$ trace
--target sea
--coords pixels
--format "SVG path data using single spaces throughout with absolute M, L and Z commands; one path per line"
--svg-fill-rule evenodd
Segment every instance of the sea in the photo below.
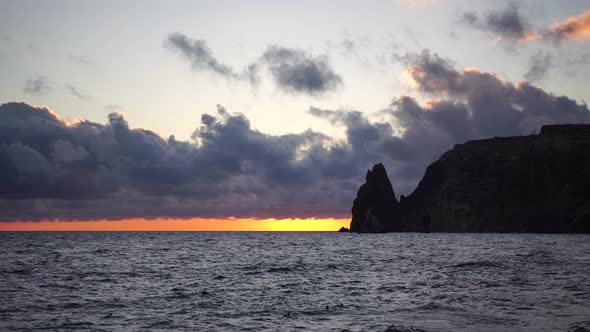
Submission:
M 397 233 L 383 234 L 360 234 L 329 232 L 103 232 L 8 232 L 0 234 L 0 331 L 379 331 L 590 331 L 590 235 Z

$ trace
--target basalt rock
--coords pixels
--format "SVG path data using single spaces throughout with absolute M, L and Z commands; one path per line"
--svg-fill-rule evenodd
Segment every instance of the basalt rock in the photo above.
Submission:
M 454 232 L 529 232 L 552 233 L 590 233 L 590 125 L 552 125 L 543 127 L 539 135 L 497 138 L 472 141 L 457 145 L 428 167 L 423 178 L 413 193 L 397 202 L 389 180 L 382 165 L 377 165 L 367 175 L 367 182 L 360 189 L 354 203 L 351 231 L 364 232 L 373 231 Z M 374 177 L 376 167 L 379 175 Z

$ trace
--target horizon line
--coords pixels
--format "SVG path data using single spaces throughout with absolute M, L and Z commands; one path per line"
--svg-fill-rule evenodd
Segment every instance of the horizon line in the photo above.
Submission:
M 323 232 L 336 231 L 343 227 L 349 227 L 351 218 L 288 218 L 282 219 L 268 218 L 264 219 L 238 218 L 191 218 L 187 219 L 159 218 L 150 219 L 140 218 L 131 218 L 120 220 L 59 221 L 24 221 L 0 222 L 0 232 L 307 232 L 316 231 Z

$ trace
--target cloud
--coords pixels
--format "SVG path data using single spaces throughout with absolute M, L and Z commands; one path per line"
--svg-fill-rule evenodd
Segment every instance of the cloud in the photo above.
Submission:
M 511 42 L 524 42 L 534 40 L 540 38 L 537 34 L 533 32 L 531 26 L 519 12 L 519 7 L 515 3 L 502 10 L 493 10 L 488 12 L 482 16 L 475 12 L 464 12 L 460 21 L 467 25 L 477 29 L 490 32 L 497 40 L 505 40 Z
M 77 219 L 115 219 L 166 216 L 178 217 L 209 216 L 229 217 L 346 216 L 350 199 L 364 167 L 346 145 L 330 142 L 327 136 L 311 131 L 298 134 L 268 135 L 252 129 L 249 120 L 243 115 L 230 113 L 220 106 L 216 115 L 205 114 L 191 141 L 178 141 L 173 136 L 166 139 L 148 130 L 130 128 L 125 117 L 111 112 L 105 125 L 84 120 L 70 125 L 48 109 L 33 107 L 23 103 L 8 103 L 0 107 L 0 220 Z
M 339 87 L 342 83 L 342 79 L 331 67 L 326 57 L 313 57 L 300 50 L 288 48 L 273 45 L 268 47 L 262 56 L 262 60 L 266 64 L 278 87 L 287 92 L 304 93 L 315 95 L 324 93 Z
M 82 220 L 168 217 L 177 218 L 206 217 L 225 218 L 347 217 L 355 194 L 367 168 L 380 161 L 386 165 L 397 193 L 409 194 L 422 176 L 426 166 L 455 144 L 471 139 L 528 134 L 544 124 L 563 123 L 590 123 L 590 112 L 587 106 L 565 96 L 556 96 L 526 82 L 513 84 L 492 73 L 486 73 L 473 68 L 457 69 L 452 61 L 428 50 L 398 57 L 407 67 L 406 76 L 413 81 L 416 94 L 433 98 L 422 104 L 413 96 L 398 96 L 380 113 L 385 120 L 372 121 L 367 114 L 354 110 L 310 107 L 308 113 L 345 130 L 344 139 L 338 139 L 310 130 L 294 134 L 270 135 L 254 129 L 245 115 L 230 112 L 220 105 L 214 114 L 203 114 L 191 140 L 179 141 L 173 136 L 166 138 L 146 129 L 132 128 L 122 114 L 110 113 L 105 124 L 83 120 L 70 125 L 50 110 L 21 103 L 7 103 L 0 107 L 0 221 L 51 219 Z
M 268 46 L 264 53 L 257 60 L 252 62 L 239 72 L 215 58 L 204 40 L 194 40 L 180 33 L 175 33 L 168 36 L 167 44 L 171 49 L 180 51 L 183 56 L 191 62 L 193 69 L 200 71 L 208 71 L 229 79 L 249 82 L 255 85 L 259 80 L 258 73 L 263 66 L 267 68 L 278 88 L 285 92 L 298 94 L 319 95 L 335 89 L 342 84 L 342 79 L 332 68 L 326 56 L 314 57 L 301 50 L 274 45 Z
M 530 68 L 524 76 L 528 81 L 533 82 L 540 81 L 546 78 L 549 72 L 550 68 L 553 63 L 553 57 L 551 54 L 540 51 L 533 55 L 529 58 L 529 62 Z
M 406 76 L 417 90 L 434 97 L 447 99 L 440 101 L 431 101 L 427 106 L 422 108 L 433 114 L 442 105 L 456 105 L 467 110 L 469 121 L 462 126 L 466 130 L 473 131 L 469 138 L 480 138 L 496 136 L 505 136 L 529 133 L 543 124 L 558 123 L 588 123 L 590 119 L 587 106 L 564 96 L 556 96 L 526 82 L 513 84 L 492 73 L 486 73 L 474 68 L 468 68 L 461 70 L 455 69 L 451 61 L 427 50 L 417 54 L 408 54 L 401 59 L 407 63 Z M 424 114 L 414 110 L 406 114 L 411 120 Z
M 348 38 L 346 38 L 339 42 L 338 45 L 342 48 L 342 52 L 345 54 L 355 53 L 358 52 L 360 45 L 359 46 L 359 41 Z M 366 42 L 366 39 L 362 40 Z
M 354 57 L 358 59 L 363 51 L 365 51 L 371 47 L 371 40 L 367 37 L 362 37 L 356 38 L 346 37 L 340 40 L 330 40 L 326 41 L 326 47 L 331 51 L 336 51 L 339 55 L 344 56 Z
M 168 36 L 167 41 L 167 45 L 173 50 L 179 51 L 185 58 L 191 62 L 193 69 L 201 71 L 202 70 L 207 70 L 227 78 L 234 79 L 243 79 L 245 76 L 234 71 L 234 69 L 229 66 L 224 64 L 213 56 L 212 52 L 207 45 L 206 41 L 202 40 L 194 40 L 180 33 L 173 33 Z
M 590 51 L 589 53 L 585 53 L 578 56 L 577 57 L 568 59 L 566 63 L 568 64 L 566 65 L 581 65 L 585 66 L 586 65 L 590 65 Z
M 84 147 L 80 146 L 75 146 L 69 141 L 56 140 L 52 145 L 51 159 L 58 162 L 63 163 L 73 163 L 71 162 L 82 160 L 89 156 Z
M 439 56 L 436 53 L 432 54 L 429 50 L 425 50 L 421 53 L 409 53 L 403 56 L 395 55 L 394 59 L 403 63 L 406 67 L 403 75 L 404 83 L 411 87 L 419 88 L 424 92 L 432 94 L 447 94 L 463 88 L 460 74 L 454 68 L 454 62 L 450 60 Z
M 86 100 L 91 99 L 91 96 L 87 94 L 83 93 L 76 87 L 68 84 L 65 87 L 72 95 L 80 99 Z
M 575 17 L 570 17 L 562 21 L 552 23 L 543 28 L 533 28 L 520 14 L 517 4 L 513 4 L 503 10 L 495 11 L 490 11 L 482 17 L 478 13 L 471 11 L 463 13 L 460 19 L 461 22 L 474 28 L 492 33 L 497 41 L 505 40 L 511 42 L 528 42 L 539 39 L 552 42 L 557 45 L 564 41 L 584 42 L 590 38 L 590 10 L 584 12 Z
M 39 76 L 39 77 L 32 79 L 27 80 L 25 85 L 22 91 L 27 94 L 44 94 L 49 92 L 53 90 L 54 84 L 49 81 L 43 76 Z M 80 99 L 90 99 L 91 96 L 82 92 L 76 87 L 67 83 L 62 86 L 69 92 L 76 97 Z
M 51 84 L 47 81 L 45 77 L 41 76 L 38 77 L 34 79 L 31 79 L 27 80 L 25 85 L 23 89 L 24 92 L 28 94 L 42 94 L 50 92 L 52 88 Z
M 115 104 L 109 104 L 104 106 L 104 110 L 111 112 L 113 112 L 120 111 L 123 107 L 121 105 Z
M 575 17 L 570 17 L 563 21 L 551 24 L 541 33 L 544 39 L 559 43 L 565 40 L 580 42 L 590 39 L 590 10 L 588 10 Z

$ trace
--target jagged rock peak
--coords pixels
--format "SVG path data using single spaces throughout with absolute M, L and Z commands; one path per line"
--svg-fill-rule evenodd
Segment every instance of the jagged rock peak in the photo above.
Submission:
M 357 197 L 354 201 L 352 209 L 352 219 L 350 229 L 351 232 L 385 232 L 394 229 L 398 203 L 394 191 L 383 164 L 380 163 L 373 166 L 372 170 L 368 170 L 366 176 L 366 181 L 359 189 L 357 193 Z
M 381 162 L 373 166 L 372 170 L 368 170 L 366 176 L 366 181 L 367 185 L 377 190 L 382 191 L 387 194 L 391 194 L 397 204 L 397 200 L 394 191 L 384 166 Z

